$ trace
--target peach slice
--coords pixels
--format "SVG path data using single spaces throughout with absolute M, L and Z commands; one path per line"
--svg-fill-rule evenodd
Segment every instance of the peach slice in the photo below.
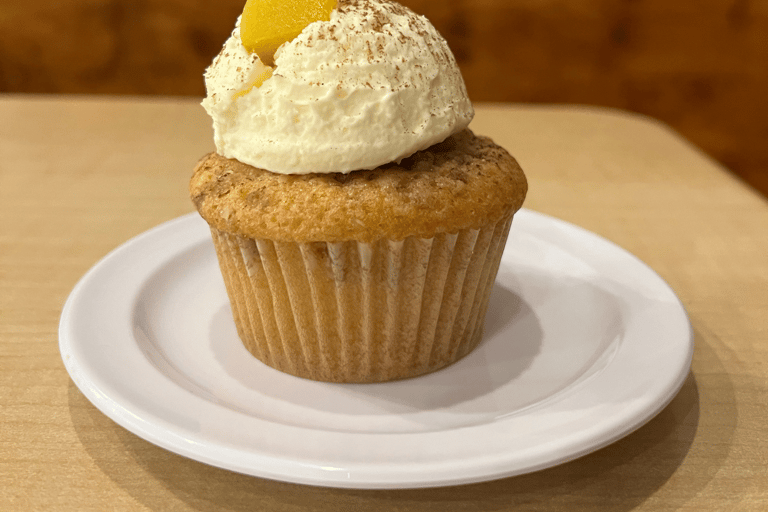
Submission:
M 237 92 L 233 95 L 233 99 L 237 99 L 239 97 L 244 96 L 254 88 L 258 88 L 262 86 L 265 81 L 271 78 L 274 70 L 272 67 L 264 65 L 261 61 L 257 61 L 251 74 L 251 81 L 246 88 Z
M 240 28 L 241 39 L 244 46 L 250 53 L 256 53 L 261 61 L 267 65 L 273 65 L 275 51 L 284 43 L 290 41 L 300 34 L 303 29 L 314 21 L 329 21 L 331 13 L 337 4 L 337 0 L 247 0 L 241 17 Z

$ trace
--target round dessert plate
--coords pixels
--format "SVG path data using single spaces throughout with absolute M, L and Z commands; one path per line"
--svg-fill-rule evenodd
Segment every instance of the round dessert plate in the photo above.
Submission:
M 562 463 L 601 448 L 635 430 L 659 412 L 676 394 L 689 372 L 694 342 L 687 315 L 674 293 L 660 277 L 631 254 L 592 233 L 562 221 L 524 209 L 515 217 L 487 314 L 484 340 L 474 352 L 450 367 L 423 377 L 382 384 L 329 384 L 292 377 L 265 366 L 246 351 L 237 336 L 207 225 L 195 213 L 167 222 L 125 243 L 92 268 L 74 288 L 61 314 L 60 351 L 68 372 L 83 394 L 108 417 L 140 437 L 169 450 L 204 463 L 255 476 L 312 485 L 357 488 L 401 488 L 463 484 L 525 473 Z

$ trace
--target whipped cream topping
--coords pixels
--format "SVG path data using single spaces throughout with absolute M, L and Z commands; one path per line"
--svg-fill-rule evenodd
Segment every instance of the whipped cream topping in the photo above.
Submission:
M 311 23 L 296 39 L 282 45 L 275 54 L 275 70 L 259 87 L 251 86 L 265 76 L 266 67 L 243 47 L 239 33 L 239 22 L 219 55 L 205 73 L 207 95 L 202 104 L 213 120 L 215 144 L 220 155 L 277 173 L 291 174 L 347 172 L 374 168 L 393 161 L 397 162 L 466 128 L 474 114 L 460 71 L 447 44 L 427 19 L 396 3 L 383 0 L 340 0 L 330 20 Z

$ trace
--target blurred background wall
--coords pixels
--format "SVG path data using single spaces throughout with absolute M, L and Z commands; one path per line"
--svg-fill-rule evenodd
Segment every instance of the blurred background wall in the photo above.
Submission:
M 574 103 L 615 107 L 648 115 L 664 121 L 768 196 L 768 0 L 401 0 L 403 4 L 428 17 L 449 42 L 462 69 L 470 95 L 473 101 Z M 204 95 L 202 73 L 224 43 L 245 0 L 0 0 L 0 92 L 166 95 Z

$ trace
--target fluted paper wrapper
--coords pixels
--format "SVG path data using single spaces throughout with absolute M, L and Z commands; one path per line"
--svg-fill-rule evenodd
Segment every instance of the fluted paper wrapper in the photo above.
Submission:
M 485 315 L 511 222 L 511 216 L 488 227 L 438 235 L 430 239 L 380 240 L 373 243 L 347 242 L 295 243 L 248 239 L 212 228 L 212 234 L 239 335 L 248 351 L 269 366 L 296 376 L 328 382 L 381 382 L 417 376 L 440 369 L 460 359 L 476 347 L 481 340 Z

